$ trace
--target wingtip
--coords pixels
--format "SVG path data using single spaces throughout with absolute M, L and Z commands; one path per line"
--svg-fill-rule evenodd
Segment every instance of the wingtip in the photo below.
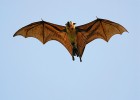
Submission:
M 15 37 L 17 35 L 15 34 L 12 36 Z
M 125 27 L 123 32 L 125 32 L 129 33 L 127 29 Z
M 128 30 L 124 31 L 129 33 L 129 31 Z

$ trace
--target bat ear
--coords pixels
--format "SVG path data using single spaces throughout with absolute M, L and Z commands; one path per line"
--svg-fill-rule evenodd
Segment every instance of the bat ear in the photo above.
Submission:
M 68 22 L 64 25 L 69 25 L 69 22 Z

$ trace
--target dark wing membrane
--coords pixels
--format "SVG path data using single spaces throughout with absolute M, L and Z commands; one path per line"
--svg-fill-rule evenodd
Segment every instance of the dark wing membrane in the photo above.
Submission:
M 29 37 L 33 37 L 38 39 L 39 40 L 44 44 L 50 40 L 55 40 L 59 42 L 64 45 L 71 55 L 72 55 L 72 48 L 71 44 L 68 39 L 65 32 L 64 33 L 65 27 L 63 26 L 58 25 L 43 21 L 38 21 L 40 22 L 35 22 L 28 25 L 18 30 L 14 35 L 15 36 L 20 35 L 25 37 L 25 38 Z
M 86 42 L 88 43 L 95 39 L 100 38 L 106 41 L 110 41 L 109 40 L 113 35 L 118 34 L 122 34 L 123 32 L 127 32 L 127 31 L 123 26 L 119 24 L 105 19 L 101 19 L 97 18 L 96 20 L 84 25 L 78 26 L 77 27 L 78 30 L 86 33 L 83 34 L 87 37 L 87 38 Z

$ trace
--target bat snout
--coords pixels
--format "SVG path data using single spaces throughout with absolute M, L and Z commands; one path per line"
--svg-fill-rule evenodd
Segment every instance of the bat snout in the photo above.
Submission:
M 75 24 L 77 24 L 72 22 L 72 21 L 70 21 L 66 23 L 67 28 L 71 29 L 69 30 L 74 30 L 75 28 Z

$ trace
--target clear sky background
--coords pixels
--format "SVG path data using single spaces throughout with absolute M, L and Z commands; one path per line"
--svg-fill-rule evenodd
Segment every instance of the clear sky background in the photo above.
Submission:
M 140 0 L 0 0 L 0 100 L 140 100 L 140 30 Z M 36 21 L 40 21 L 42 17 L 43 20 L 57 24 L 64 25 L 68 21 L 73 21 L 77 23 L 76 25 L 81 25 L 96 19 L 96 16 L 114 21 L 124 26 L 129 32 L 122 35 L 114 35 L 108 43 L 100 39 L 97 39 L 86 46 L 84 54 L 82 58 L 83 62 L 80 62 L 78 57 L 74 62 L 71 57 L 65 48 L 60 43 L 55 41 L 51 41 L 44 45 L 39 41 L 37 39 L 33 38 L 13 37 L 13 35 L 17 30 L 26 25 Z

